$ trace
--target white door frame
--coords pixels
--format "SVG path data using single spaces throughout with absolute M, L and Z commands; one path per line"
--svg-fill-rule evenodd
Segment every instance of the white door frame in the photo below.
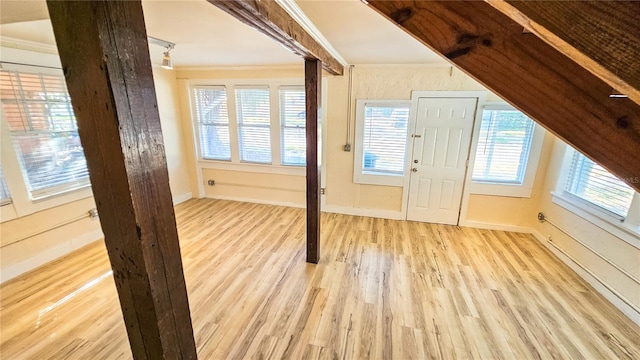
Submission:
M 477 98 L 477 107 L 475 113 L 475 124 L 480 123 L 482 116 L 482 109 L 486 100 L 487 91 L 412 91 L 411 103 L 412 103 L 410 114 L 409 135 L 415 132 L 417 121 L 417 114 L 418 100 L 421 98 Z M 402 199 L 402 207 L 401 216 L 404 220 L 407 218 L 410 178 L 411 164 L 413 157 L 413 141 L 409 136 L 410 142 L 407 146 L 407 150 Z M 471 141 L 468 153 L 472 152 L 471 146 L 475 134 L 475 130 L 471 135 Z M 466 177 L 469 177 L 468 167 L 462 184 L 466 184 Z M 463 201 L 466 186 L 463 189 Z M 469 160 L 469 153 L 466 159 Z M 459 216 L 458 222 L 461 220 Z

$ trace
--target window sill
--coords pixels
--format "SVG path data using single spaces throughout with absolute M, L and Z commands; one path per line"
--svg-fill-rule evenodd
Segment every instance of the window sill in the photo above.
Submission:
M 354 172 L 354 176 L 353 181 L 356 184 L 374 185 L 396 187 L 404 187 L 404 176 L 400 175 L 378 175 Z
M 12 203 L 8 203 L 1 206 L 0 207 L 0 223 L 12 220 L 18 218 L 15 208 Z
M 522 184 L 508 183 L 488 182 L 474 181 L 472 180 L 469 186 L 469 194 L 501 196 L 506 197 L 527 198 L 531 197 L 532 188 L 530 186 L 526 186 Z
M 306 166 L 280 165 L 272 165 L 253 163 L 235 163 L 227 161 L 201 160 L 198 162 L 201 169 L 213 169 L 244 172 L 276 174 L 298 176 L 306 176 Z
M 560 192 L 552 192 L 552 202 L 582 218 L 590 222 L 601 229 L 637 248 L 640 249 L 640 229 L 634 229 L 633 227 L 623 223 L 617 218 L 603 211 L 571 198 Z

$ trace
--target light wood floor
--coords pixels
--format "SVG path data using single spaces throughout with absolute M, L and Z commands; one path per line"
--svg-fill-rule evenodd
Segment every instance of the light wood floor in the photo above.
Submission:
M 299 359 L 349 359 L 372 358 L 395 359 L 640 359 L 640 330 L 530 236 L 521 234 L 323 213 L 322 257 L 319 266 L 304 263 L 304 210 L 281 207 L 204 199 L 192 200 L 176 208 L 195 335 L 200 359 L 282 358 Z M 4 359 L 118 359 L 131 357 L 104 245 L 100 242 L 1 286 L 1 324 L 0 357 Z

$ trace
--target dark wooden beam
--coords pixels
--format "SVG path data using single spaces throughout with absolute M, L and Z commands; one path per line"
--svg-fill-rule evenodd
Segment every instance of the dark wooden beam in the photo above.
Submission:
M 610 99 L 611 86 L 533 34 L 523 34 L 522 26 L 487 3 L 478 1 L 392 1 L 370 0 L 368 4 L 427 46 L 445 57 L 453 64 L 595 161 L 629 183 L 635 190 L 640 190 L 640 183 L 633 181 L 640 176 L 640 106 L 629 99 Z
M 196 352 L 167 168 L 141 1 L 67 1 L 51 0 L 47 3 L 65 76 L 78 124 L 80 137 L 85 153 L 93 190 L 133 355 L 135 359 L 197 359 Z
M 486 0 L 494 7 L 520 24 L 618 90 L 640 105 L 640 1 L 597 1 L 591 0 L 569 1 L 552 1 Z
M 343 75 L 344 69 L 343 65 L 337 60 L 293 19 L 280 5 L 273 0 L 207 0 L 212 4 L 250 26 L 270 37 L 295 53 L 306 59 L 319 59 L 327 72 L 334 75 Z
M 320 60 L 311 60 L 309 59 L 305 61 L 305 89 L 306 111 L 306 190 L 307 216 L 307 262 L 314 263 L 318 263 L 320 256 L 320 232 L 321 212 L 319 147 L 318 129 L 320 125 L 322 64 Z

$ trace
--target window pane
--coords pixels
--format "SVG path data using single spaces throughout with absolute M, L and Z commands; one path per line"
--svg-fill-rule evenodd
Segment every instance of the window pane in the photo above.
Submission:
M 363 174 L 372 174 L 404 175 L 406 155 L 406 147 L 410 108 L 407 106 L 383 106 L 365 105 L 363 140 Z
M 293 165 L 304 166 L 306 163 L 306 133 L 305 128 L 306 124 L 305 105 L 305 95 L 304 88 L 280 89 L 280 96 L 281 136 L 282 163 L 286 165 Z
M 0 205 L 5 205 L 9 203 L 11 203 L 11 196 L 2 170 L 0 167 Z
M 237 88 L 236 92 L 237 118 L 238 122 L 240 158 L 241 161 L 263 163 L 271 163 L 270 122 L 270 113 L 269 92 L 268 88 Z
M 203 159 L 226 160 L 231 160 L 228 112 L 226 90 L 223 86 L 215 88 L 194 88 L 194 93 L 200 145 L 200 151 Z
M 574 155 L 571 167 L 569 179 L 565 189 L 568 192 L 604 209 L 614 213 L 624 218 L 627 216 L 635 191 L 621 180 L 609 172 L 580 153 L 576 152 Z
M 88 184 L 88 172 L 83 151 L 78 134 L 76 121 L 63 76 L 1 70 L 0 75 L 0 93 L 4 114 L 11 133 L 12 142 L 18 155 L 31 195 L 35 197 L 81 187 Z
M 472 179 L 476 181 L 482 181 L 508 183 L 523 184 L 534 128 L 534 122 L 519 111 L 513 110 L 484 110 L 481 125 Z

